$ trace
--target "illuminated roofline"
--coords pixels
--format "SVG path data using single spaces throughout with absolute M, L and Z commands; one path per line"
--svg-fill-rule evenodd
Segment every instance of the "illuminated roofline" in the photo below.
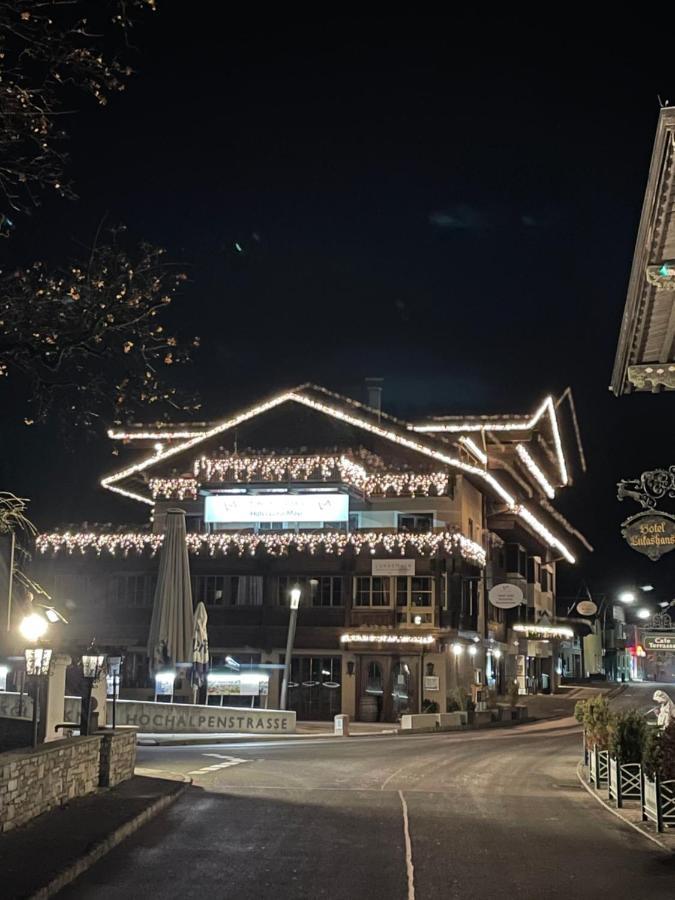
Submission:
M 411 430 L 422 433 L 448 433 L 490 431 L 522 431 L 534 428 L 544 414 L 548 412 L 552 428 L 561 480 L 561 484 L 567 485 L 569 480 L 566 464 L 564 457 L 556 412 L 552 397 L 548 395 L 530 419 L 499 421 L 491 421 L 487 419 L 480 421 L 471 420 L 460 423 L 434 423 L 408 426 Z
M 205 432 L 203 428 L 201 431 L 158 431 L 154 432 L 148 431 L 139 431 L 135 432 L 117 431 L 113 429 L 109 429 L 106 434 L 110 439 L 117 440 L 166 440 L 187 439 L 202 436 Z
M 543 472 L 523 444 L 516 444 L 516 452 L 528 470 L 533 476 L 549 499 L 555 498 L 555 491 Z
M 529 523 L 532 528 L 554 548 L 558 549 L 568 562 L 575 563 L 575 558 L 563 543 L 558 539 L 530 512 L 518 504 L 516 500 L 491 473 L 438 450 L 427 447 L 410 437 L 398 434 L 389 428 L 370 422 L 358 415 L 346 412 L 327 403 L 320 402 L 295 391 L 286 391 L 268 400 L 214 426 L 203 434 L 161 451 L 102 479 L 100 483 L 103 487 L 147 503 L 152 501 L 114 486 L 120 481 L 144 470 L 158 462 L 176 455 L 208 439 L 226 431 L 290 400 L 333 417 L 433 459 L 479 478 L 490 486 L 512 511 Z M 553 404 L 549 396 L 535 416 L 537 421 L 546 409 L 547 403 Z

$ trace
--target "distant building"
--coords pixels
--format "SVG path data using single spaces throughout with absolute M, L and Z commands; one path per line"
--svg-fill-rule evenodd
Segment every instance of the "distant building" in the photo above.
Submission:
M 124 649 L 122 697 L 151 696 L 146 647 L 166 509 L 178 507 L 186 512 L 194 604 L 202 600 L 207 607 L 211 665 L 221 666 L 229 655 L 243 666 L 281 665 L 285 654 L 289 589 L 298 584 L 302 590 L 288 704 L 304 719 L 327 719 L 341 711 L 359 719 L 389 721 L 434 702 L 443 711 L 456 702 L 458 685 L 471 695 L 472 686 L 504 689 L 516 677 L 522 692 L 552 688 L 558 673 L 558 628 L 555 621 L 556 563 L 573 563 L 586 541 L 551 504 L 556 492 L 572 481 L 559 412 L 549 397 L 531 415 L 439 417 L 412 424 L 383 413 L 377 389 L 368 406 L 310 384 L 277 394 L 211 425 L 137 426 L 109 432 L 130 460 L 101 484 L 127 501 L 143 504 L 151 515 L 146 530 L 74 529 L 39 536 L 34 573 L 69 612 L 70 625 L 62 632 L 70 645 L 96 642 Z M 267 695 L 228 695 L 227 705 L 277 706 L 280 670 L 273 668 Z M 525 604 L 507 610 L 487 601 L 489 589 L 505 583 L 521 589 Z
M 661 109 L 640 222 L 610 388 L 617 397 L 635 391 L 657 392 L 675 390 L 675 108 L 665 107 Z

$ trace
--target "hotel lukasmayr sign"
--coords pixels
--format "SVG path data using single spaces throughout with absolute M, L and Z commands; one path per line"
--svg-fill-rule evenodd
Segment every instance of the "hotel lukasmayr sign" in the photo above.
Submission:
M 623 536 L 629 545 L 638 552 L 645 554 L 654 562 L 675 548 L 675 516 L 655 508 L 658 502 L 666 498 L 675 499 L 675 466 L 670 466 L 668 470 L 662 469 L 646 471 L 637 479 L 623 480 L 618 483 L 618 500 L 630 498 L 642 505 L 642 512 L 630 517 L 623 522 L 621 527 Z

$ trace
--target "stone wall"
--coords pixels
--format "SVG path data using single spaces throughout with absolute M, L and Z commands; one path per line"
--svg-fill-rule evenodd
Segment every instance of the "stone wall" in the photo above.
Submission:
M 136 762 L 136 728 L 121 728 L 103 733 L 100 758 L 100 786 L 105 787 L 112 787 L 133 776 Z
M 99 767 L 101 735 L 94 735 L 89 737 L 72 738 L 44 744 L 34 750 L 18 750 L 0 754 L 0 832 L 5 832 L 21 825 L 33 818 L 74 798 L 93 792 L 99 785 Z
M 248 733 L 287 734 L 294 733 L 296 726 L 296 711 L 286 711 L 239 707 L 226 707 L 171 703 L 118 700 L 116 706 L 116 724 L 121 725 L 133 725 L 142 733 Z M 108 701 L 110 713 L 112 701 Z

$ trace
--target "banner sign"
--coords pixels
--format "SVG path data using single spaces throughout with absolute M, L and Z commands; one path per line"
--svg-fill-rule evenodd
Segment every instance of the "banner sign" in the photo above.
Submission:
M 212 696 L 263 696 L 267 694 L 269 676 L 258 673 L 208 673 L 207 678 L 207 695 Z
M 343 522 L 349 520 L 349 498 L 347 494 L 339 493 L 323 493 L 319 494 L 266 494 L 212 495 L 205 497 L 205 522 L 210 523 L 301 522 Z

